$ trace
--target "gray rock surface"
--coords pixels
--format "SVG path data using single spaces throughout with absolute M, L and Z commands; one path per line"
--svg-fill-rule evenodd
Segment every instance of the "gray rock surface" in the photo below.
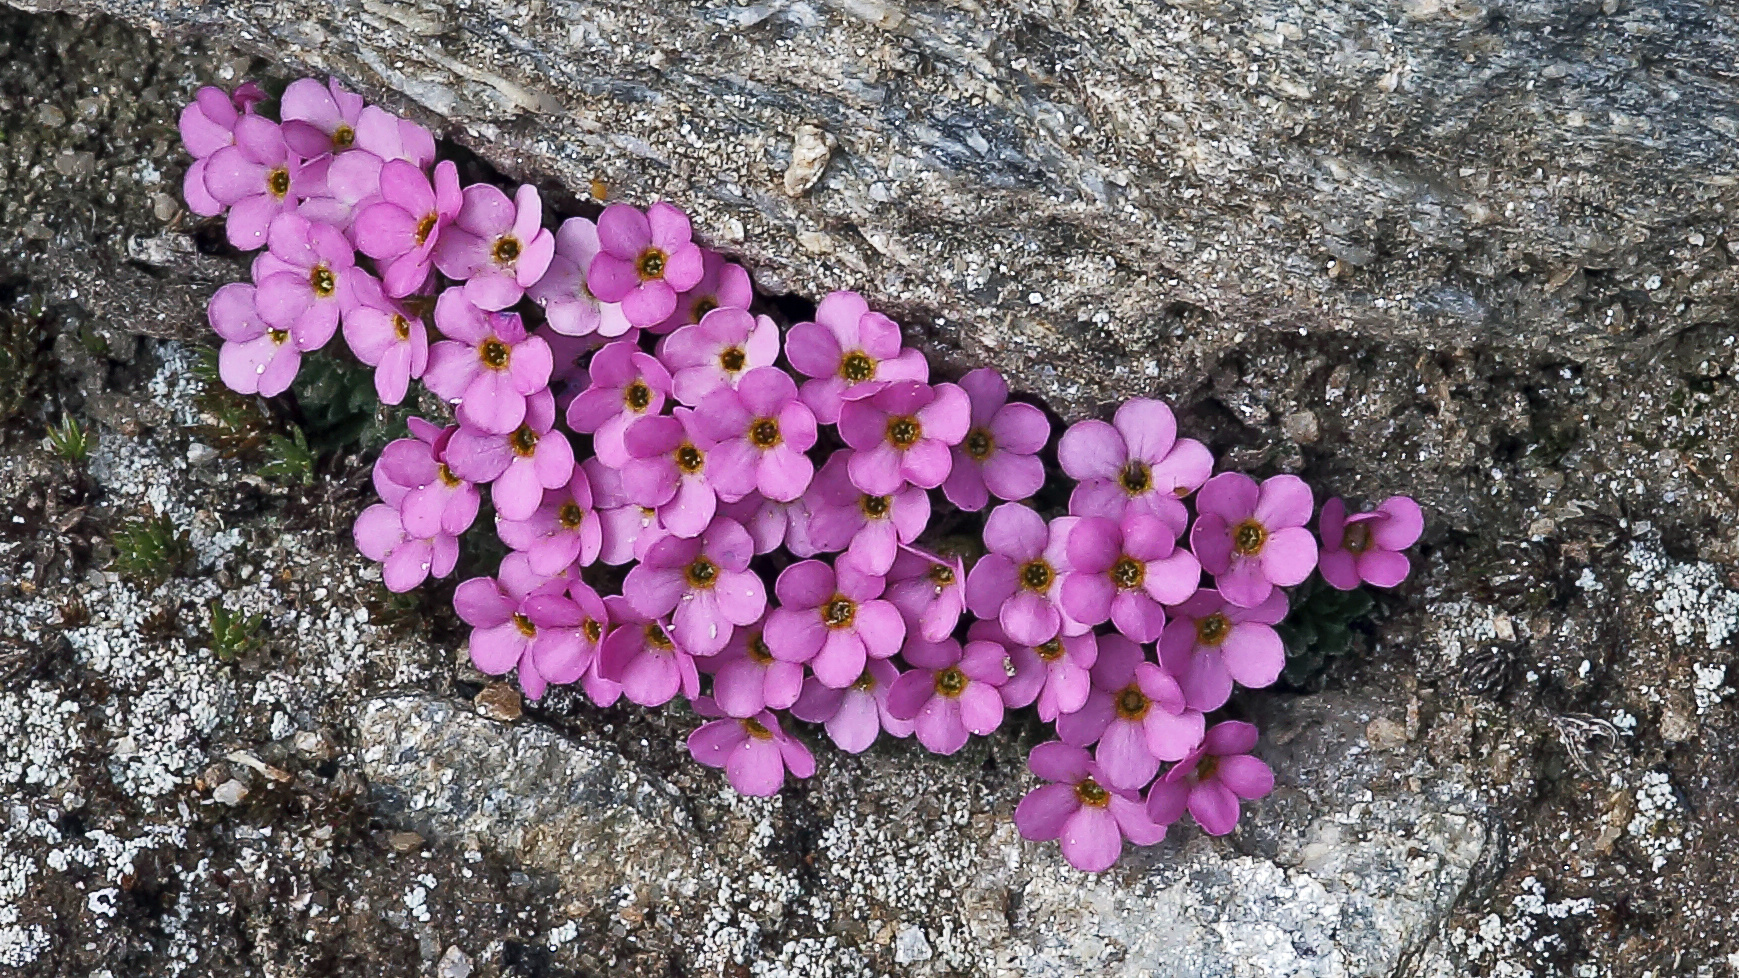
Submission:
M 1739 445 L 1730 212 L 1735 205 L 1734 15 L 1715 4 L 950 4 L 566 4 L 142 4 L 96 0 L 116 20 L 4 13 L 0 38 L 0 345 L 37 354 L 22 407 L 0 396 L 0 964 L 25 975 L 577 975 L 1070 974 L 1727 975 L 1738 955 L 1739 723 L 1730 676 L 1739 629 L 1739 529 L 1730 466 Z M 818 778 L 771 803 L 738 800 L 675 747 L 695 719 L 549 699 L 507 727 L 469 712 L 481 680 L 460 665 L 462 633 L 440 604 L 388 600 L 345 538 L 366 496 L 366 458 L 331 458 L 311 487 L 259 477 L 260 449 L 231 441 L 193 372 L 204 295 L 245 269 L 178 207 L 174 114 L 198 84 L 329 67 L 518 175 L 584 197 L 597 177 L 613 199 L 673 198 L 775 289 L 862 288 L 885 301 L 939 361 L 995 364 L 1070 417 L 1135 393 L 1175 398 L 1187 430 L 1245 469 L 1301 472 L 1326 494 L 1417 494 L 1434 515 L 1416 577 L 1306 695 L 1271 693 L 1241 703 L 1264 725 L 1283 788 L 1227 841 L 1187 831 L 1098 880 L 1066 872 L 1049 849 L 1015 842 L 1007 820 L 1034 731 L 1011 729 L 946 762 L 894 744 L 855 760 L 823 748 Z M 186 559 L 160 583 L 112 565 L 122 529 L 154 512 L 188 535 Z M 39 448 L 46 424 L 66 412 L 92 428 L 98 447 L 81 467 Z M 220 659 L 210 623 L 211 602 L 262 618 L 257 645 Z

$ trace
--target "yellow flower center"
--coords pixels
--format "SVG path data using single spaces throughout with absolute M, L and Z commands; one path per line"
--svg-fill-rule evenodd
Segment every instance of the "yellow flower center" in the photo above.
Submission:
M 747 643 L 747 657 L 756 664 L 764 666 L 772 663 L 774 658 L 764 641 L 761 633 L 757 632 L 751 635 Z
M 650 405 L 652 398 L 652 391 L 642 380 L 636 379 L 627 386 L 624 391 L 624 404 L 631 410 L 637 413 L 643 413 Z
M 350 148 L 354 144 L 356 137 L 355 131 L 350 125 L 342 123 L 334 130 L 331 136 L 331 141 L 335 150 L 342 150 Z
M 1129 590 L 1141 587 L 1145 580 L 1146 565 L 1126 555 L 1118 559 L 1108 572 L 1111 580 L 1120 589 Z
M 988 458 L 995 449 L 995 439 L 988 429 L 980 427 L 970 430 L 962 446 L 970 457 L 981 462 Z
M 500 265 L 509 265 L 515 262 L 520 255 L 522 250 L 521 244 L 513 235 L 504 235 L 498 238 L 492 249 L 493 260 Z
M 1368 522 L 1360 522 L 1345 526 L 1342 543 L 1342 548 L 1346 551 L 1355 555 L 1361 554 L 1369 548 L 1372 542 L 1372 537 Z
M 528 426 L 522 425 L 509 438 L 510 444 L 514 453 L 521 457 L 531 457 L 535 452 L 540 435 Z
M 439 218 L 437 212 L 430 212 L 420 220 L 415 230 L 415 243 L 420 246 L 424 244 L 437 226 Z
M 595 645 L 601 640 L 603 633 L 603 625 L 594 618 L 586 617 L 581 625 L 581 629 L 588 643 Z
M 1059 637 L 1053 637 L 1033 649 L 1039 657 L 1048 662 L 1057 660 L 1065 654 L 1065 649 Z
M 668 256 L 662 251 L 655 249 L 648 249 L 639 256 L 636 262 L 636 269 L 640 279 L 644 281 L 662 278 L 666 267 Z
M 700 471 L 705 465 L 705 454 L 691 443 L 684 442 L 673 453 L 678 468 L 685 474 L 692 475 Z
M 1018 574 L 1021 585 L 1030 591 L 1041 592 L 1048 591 L 1055 578 L 1055 570 L 1041 557 L 1020 566 Z
M 1220 611 L 1196 620 L 1197 643 L 1202 646 L 1215 647 L 1221 644 L 1227 636 L 1232 626 L 1230 620 Z
M 1107 807 L 1111 798 L 1111 793 L 1098 784 L 1091 778 L 1087 778 L 1076 784 L 1074 789 L 1078 799 L 1083 805 L 1096 808 L 1102 808 Z
M 439 479 L 443 484 L 449 488 L 456 488 L 461 485 L 462 481 L 453 474 L 447 464 L 443 462 L 439 465 L 437 473 Z
M 720 352 L 718 359 L 721 368 L 729 373 L 736 373 L 742 370 L 746 364 L 746 354 L 740 347 L 732 346 Z
M 1233 541 L 1234 551 L 1241 556 L 1250 557 L 1260 554 L 1268 537 L 1268 531 L 1262 524 L 1251 518 L 1239 523 L 1233 530 Z
M 1116 697 L 1116 711 L 1119 717 L 1126 720 L 1138 721 L 1144 718 L 1150 709 L 1151 701 L 1140 688 L 1132 684 L 1124 688 Z
M 486 368 L 494 370 L 506 369 L 511 363 L 511 349 L 507 344 L 496 338 L 491 337 L 479 344 L 478 351 L 480 360 Z
M 914 416 L 895 416 L 888 420 L 886 434 L 889 442 L 899 449 L 908 449 L 922 437 L 922 426 Z
M 646 644 L 656 650 L 663 652 L 674 650 L 674 644 L 665 633 L 662 627 L 654 621 L 645 623 L 644 634 Z
M 717 581 L 718 566 L 705 556 L 699 556 L 685 570 L 685 577 L 691 589 L 702 590 L 712 588 Z
M 269 329 L 268 334 L 274 345 L 281 346 L 290 339 L 290 335 L 287 330 L 273 329 Z
M 872 380 L 877 374 L 877 361 L 861 351 L 850 351 L 842 357 L 838 373 L 845 380 L 856 383 Z
M 520 613 L 515 613 L 512 617 L 513 623 L 518 631 L 525 637 L 535 637 L 537 630 L 530 620 Z
M 955 582 L 956 576 L 953 568 L 945 564 L 932 564 L 928 574 L 929 580 L 939 588 L 950 586 Z
M 692 321 L 697 322 L 707 314 L 718 307 L 719 303 L 716 297 L 711 295 L 705 295 L 697 298 L 692 304 L 690 317 Z
M 322 299 L 331 298 L 336 290 L 336 276 L 326 264 L 322 262 L 314 266 L 309 275 L 309 282 L 316 296 Z
M 739 721 L 743 728 L 752 738 L 760 740 L 773 740 L 773 734 L 764 724 L 753 718 L 746 718 Z
M 821 607 L 821 616 L 824 624 L 830 628 L 839 629 L 849 627 L 855 619 L 856 603 L 842 595 L 837 594 Z
M 889 515 L 891 508 L 891 496 L 873 496 L 865 495 L 860 497 L 859 506 L 864 515 L 871 519 L 883 519 Z
M 956 666 L 951 666 L 935 674 L 934 685 L 936 693 L 949 698 L 957 698 L 962 694 L 969 684 L 969 678 Z
M 1126 493 L 1132 496 L 1141 494 L 1149 490 L 1152 486 L 1151 468 L 1144 461 L 1138 460 L 1130 460 L 1124 467 L 1119 476 L 1119 481 Z
M 276 167 L 268 172 L 266 176 L 266 186 L 269 193 L 273 196 L 281 200 L 288 194 L 291 182 L 289 171 L 284 167 Z
M 765 451 L 777 446 L 782 438 L 777 418 L 758 418 L 749 426 L 749 439 L 756 447 Z
M 392 324 L 395 336 L 399 341 L 408 340 L 411 334 L 410 323 L 402 315 L 395 313 L 392 319 Z
M 563 529 L 571 531 L 579 528 L 584 523 L 585 511 L 575 502 L 570 500 L 561 506 L 558 512 L 558 520 Z

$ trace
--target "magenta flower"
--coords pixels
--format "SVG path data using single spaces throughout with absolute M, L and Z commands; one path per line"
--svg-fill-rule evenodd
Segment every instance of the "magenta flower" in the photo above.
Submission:
M 256 260 L 257 288 L 256 309 L 269 325 L 292 332 L 305 350 L 323 346 L 337 329 L 341 316 L 374 290 L 376 283 L 355 265 L 355 251 L 336 228 L 310 221 L 296 213 L 283 213 L 274 219 L 268 232 L 269 253 Z
M 570 597 L 559 594 L 537 594 L 527 600 L 524 615 L 539 632 L 530 647 L 529 663 L 523 658 L 519 664 L 520 685 L 533 700 L 540 698 L 548 685 L 565 685 L 584 680 L 595 669 L 602 638 L 608 626 L 608 613 L 603 601 L 592 588 L 579 581 L 567 581 Z M 615 691 L 604 693 L 613 700 Z
M 1175 417 L 1168 406 L 1157 400 L 1131 399 L 1119 407 L 1111 424 L 1095 420 L 1079 422 L 1065 431 L 1057 451 L 1063 471 L 1080 482 L 1071 496 L 1070 514 L 1120 519 L 1128 507 L 1135 507 L 1167 521 L 1180 536 L 1187 524 L 1187 513 L 1179 499 L 1203 484 L 1212 472 L 1213 457 L 1206 447 L 1193 439 L 1177 439 Z
M 927 489 L 938 487 L 947 479 L 952 465 L 950 448 L 965 437 L 970 420 L 970 403 L 964 391 L 952 384 L 927 385 L 916 381 L 896 381 L 864 399 L 844 402 L 838 422 L 841 437 L 855 451 L 848 466 L 852 482 L 865 492 L 876 495 L 892 494 L 907 483 Z
M 885 315 L 869 310 L 866 301 L 856 292 L 832 292 L 818 305 L 815 321 L 793 325 L 786 342 L 787 355 L 796 370 L 813 379 L 803 384 L 803 398 L 822 423 L 838 423 L 843 402 L 871 396 L 892 380 L 928 381 L 928 366 L 920 350 L 902 350 L 899 327 Z
M 852 564 L 865 573 L 882 574 L 892 568 L 900 545 L 913 542 L 928 524 L 931 513 L 929 495 L 922 489 L 907 484 L 887 496 L 862 493 L 849 477 L 848 466 L 852 454 L 848 449 L 836 451 L 816 474 L 804 502 L 808 510 L 807 541 L 817 552 L 845 551 Z
M 1229 699 L 1234 680 L 1248 688 L 1261 688 L 1274 684 L 1285 665 L 1284 643 L 1272 626 L 1283 620 L 1289 608 L 1286 593 L 1275 590 L 1265 602 L 1250 609 L 1226 602 L 1219 591 L 1203 588 L 1189 600 L 1174 609 L 1158 645 L 1160 660 L 1168 671 L 1178 679 L 1190 707 L 1206 712 L 1220 707 Z
M 423 383 L 435 394 L 458 405 L 457 414 L 463 424 L 489 433 L 504 434 L 519 428 L 525 418 L 530 398 L 547 389 L 553 366 L 552 353 L 543 339 L 528 335 L 517 313 L 487 313 L 467 300 L 461 290 L 449 289 L 442 294 L 435 309 L 435 324 L 448 339 L 432 345 Z
M 692 701 L 700 695 L 699 676 L 692 654 L 675 642 L 664 624 L 641 614 L 624 598 L 610 597 L 604 600 L 612 620 L 619 624 L 605 639 L 601 648 L 598 672 L 604 678 L 620 684 L 623 694 L 632 702 L 645 707 L 662 706 L 680 693 Z
M 563 610 L 552 606 L 541 623 L 531 614 L 530 601 L 533 595 L 561 596 L 567 582 L 531 572 L 523 560 L 506 559 L 502 563 L 498 577 L 475 577 L 462 582 L 454 593 L 454 607 L 460 618 L 473 627 L 467 646 L 473 663 L 483 674 L 504 675 L 519 666 L 522 687 L 535 698 L 540 697 L 546 684 L 531 663 L 537 644 L 558 641 L 557 635 L 544 636 L 539 625 L 555 623 Z
M 359 551 L 368 559 L 382 563 L 382 581 L 389 590 L 399 594 L 414 589 L 430 576 L 441 578 L 452 572 L 458 558 L 458 540 L 454 535 L 440 532 L 425 537 L 408 534 L 401 523 L 399 512 L 392 506 L 381 503 L 370 506 L 361 513 L 353 526 L 353 539 Z
M 623 594 L 636 611 L 650 618 L 671 617 L 671 635 L 683 649 L 694 656 L 710 656 L 722 650 L 730 641 L 735 628 L 758 622 L 766 608 L 766 592 L 759 576 L 748 570 L 754 547 L 746 530 L 728 518 L 714 518 L 701 536 L 690 538 L 668 536 L 650 547 L 644 559 L 629 571 L 623 585 Z
M 773 713 L 764 711 L 753 717 L 717 719 L 703 725 L 690 734 L 687 743 L 691 755 L 702 765 L 723 769 L 733 788 L 745 795 L 767 797 L 777 794 L 783 786 L 787 770 L 800 779 L 812 776 L 815 769 L 814 757 L 803 744 L 786 734 Z M 706 697 L 694 702 L 695 711 L 703 716 L 720 716 L 720 709 Z
M 928 642 L 938 642 L 952 634 L 965 608 L 965 570 L 963 560 L 957 556 L 945 557 L 913 547 L 901 545 L 888 571 L 887 599 L 899 609 L 907 625 L 908 634 L 916 635 Z
M 783 546 L 791 553 L 800 557 L 813 556 L 821 551 L 810 544 L 808 537 L 809 514 L 802 499 L 790 502 L 778 502 L 766 499 L 758 494 L 751 494 L 734 502 L 720 504 L 720 512 L 742 524 L 750 534 L 757 554 L 769 553 Z
M 217 149 L 205 162 L 204 173 L 205 187 L 211 200 L 229 210 L 225 232 L 232 246 L 246 252 L 264 247 L 273 218 L 282 213 L 293 212 L 304 186 L 302 161 L 290 155 L 279 126 L 250 112 L 235 123 L 234 144 Z
M 1411 571 L 1408 558 L 1401 552 L 1415 543 L 1423 532 L 1423 514 L 1418 504 L 1409 496 L 1393 496 L 1381 503 L 1374 511 L 1347 516 L 1344 502 L 1338 497 L 1326 501 L 1318 520 L 1323 547 L 1318 568 L 1322 576 L 1331 586 L 1341 590 L 1353 590 L 1363 582 L 1386 588 L 1399 585 Z
M 1203 712 L 1189 708 L 1177 681 L 1160 666 L 1145 660 L 1141 648 L 1121 635 L 1099 635 L 1097 659 L 1091 671 L 1092 689 L 1081 710 L 1060 716 L 1056 726 L 1059 737 L 1065 742 L 1082 748 L 1097 741 L 1095 759 L 1113 786 L 1139 791 L 1153 779 L 1161 762 L 1185 757 L 1201 743 L 1204 727 Z
M 576 217 L 565 220 L 555 234 L 555 251 L 548 268 L 540 280 L 527 288 L 526 295 L 543 308 L 551 328 L 560 333 L 572 336 L 598 335 L 610 338 L 622 336 L 633 328 L 622 311 L 620 304 L 601 302 L 587 287 L 586 270 L 600 249 L 596 225 L 588 219 Z
M 962 441 L 952 449 L 952 468 L 942 488 L 948 500 L 963 511 L 983 510 L 991 495 L 1010 501 L 1029 499 L 1044 483 L 1043 463 L 1035 456 L 1049 438 L 1050 423 L 1041 410 L 1029 404 L 1008 402 L 1008 387 L 1000 373 L 990 368 L 978 368 L 961 377 L 959 385 L 970 399 L 970 428 Z
M 1181 818 L 1186 808 L 1203 830 L 1214 836 L 1231 833 L 1240 816 L 1240 800 L 1254 800 L 1266 796 L 1274 789 L 1274 774 L 1266 763 L 1250 755 L 1260 736 L 1253 724 L 1227 720 L 1208 730 L 1201 746 L 1172 767 L 1150 790 L 1146 802 L 1147 815 L 1156 823 L 1167 826 Z
M 403 402 L 410 380 L 421 377 L 427 366 L 430 346 L 426 328 L 420 314 L 409 305 L 383 295 L 380 284 L 371 278 L 360 276 L 354 291 L 355 303 L 343 316 L 343 333 L 348 346 L 360 361 L 375 368 L 374 381 L 376 392 L 383 403 L 396 405 Z
M 354 218 L 361 209 L 380 198 L 380 174 L 383 162 L 373 154 L 357 150 L 353 150 L 307 163 L 305 174 L 309 186 L 297 208 L 297 213 L 317 223 L 327 224 L 348 234 L 353 233 Z
M 391 114 L 375 106 L 364 105 L 355 126 L 354 149 L 368 153 L 385 162 L 403 161 L 425 169 L 434 162 L 436 149 L 433 135 L 422 126 Z
M 1303 582 L 1317 565 L 1317 541 L 1306 528 L 1314 506 L 1310 489 L 1299 477 L 1286 475 L 1272 477 L 1260 485 L 1242 473 L 1223 473 L 1204 484 L 1197 500 L 1198 517 L 1190 535 L 1191 547 L 1228 602 L 1245 607 L 1259 606 L 1268 599 L 1275 586 L 1292 586 Z
M 1070 571 L 1066 550 L 1066 539 L 1076 520 L 1070 516 L 1053 520 L 1049 526 L 1036 512 L 1018 503 L 1004 503 L 992 511 L 985 524 L 984 541 L 989 553 L 979 559 L 969 574 L 966 587 L 968 609 L 980 619 L 997 620 L 1013 643 L 1037 647 L 1058 634 L 1065 622 L 1057 604 L 1061 578 Z
M 721 498 L 733 502 L 754 492 L 777 502 L 790 502 L 804 495 L 814 474 L 814 467 L 806 453 L 817 441 L 817 427 L 812 411 L 799 400 L 797 386 L 787 373 L 777 367 L 767 366 L 745 371 L 734 389 L 722 386 L 705 396 L 693 416 L 700 431 L 712 443 L 708 478 Z
M 692 538 L 705 530 L 716 514 L 717 496 L 708 476 L 708 456 L 713 444 L 698 432 L 695 419 L 690 409 L 678 408 L 675 416 L 643 417 L 630 426 L 624 435 L 624 445 L 630 457 L 622 472 L 622 485 L 629 498 L 639 505 L 657 509 L 660 524 L 673 535 Z
M 781 605 L 769 613 L 763 638 L 774 655 L 782 661 L 806 664 L 821 682 L 833 688 L 845 688 L 860 679 L 867 658 L 886 659 L 899 652 L 905 637 L 905 626 L 896 607 L 880 597 L 885 583 L 881 577 L 830 567 L 819 560 L 805 560 L 788 566 L 777 578 L 775 591 Z
M 379 261 L 386 293 L 392 296 L 405 296 L 419 289 L 428 279 L 434 266 L 434 253 L 446 229 L 459 214 L 463 201 L 455 165 L 445 160 L 435 168 L 433 184 L 418 166 L 401 160 L 391 160 L 382 165 L 379 176 L 380 201 L 362 208 L 355 218 L 353 231 L 359 251 Z
M 705 395 L 720 387 L 734 387 L 746 370 L 774 365 L 780 350 L 779 330 L 768 316 L 753 316 L 741 308 L 722 307 L 706 314 L 699 323 L 677 329 L 661 342 L 659 356 L 671 372 L 671 388 L 678 400 L 687 405 L 696 406 Z
M 1139 793 L 1114 786 L 1084 749 L 1054 741 L 1038 745 L 1029 753 L 1029 770 L 1049 783 L 1031 791 L 1018 804 L 1013 818 L 1023 838 L 1033 841 L 1059 840 L 1063 857 L 1078 870 L 1097 873 L 1109 868 L 1120 858 L 1124 839 L 1137 845 L 1154 845 L 1164 838 L 1166 827 L 1151 820 L 1141 802 Z
M 890 660 L 868 659 L 858 680 L 846 688 L 834 689 L 812 676 L 803 681 L 801 694 L 791 708 L 792 715 L 808 722 L 823 724 L 830 738 L 840 749 L 856 754 L 866 750 L 883 730 L 897 738 L 911 736 L 914 722 L 895 717 L 888 711 L 888 694 L 901 673 Z
M 1176 547 L 1176 534 L 1166 522 L 1142 512 L 1127 512 L 1120 522 L 1100 517 L 1083 517 L 1073 526 L 1066 545 L 1071 571 L 1061 580 L 1060 605 L 1069 617 L 1089 626 L 1110 620 L 1121 633 L 1142 644 L 1158 640 L 1166 621 L 1162 605 L 1182 603 L 1195 593 L 1201 582 L 1201 567 L 1194 555 Z
M 1002 723 L 1004 707 L 999 688 L 1007 679 L 1005 650 L 1000 644 L 983 641 L 969 642 L 963 650 L 958 642 L 950 639 L 937 643 L 910 642 L 903 651 L 903 657 L 913 668 L 897 678 L 889 692 L 888 709 L 897 718 L 913 721 L 917 740 L 934 753 L 950 755 L 965 745 L 969 733 L 986 736 Z
M 1091 691 L 1090 671 L 1097 659 L 1097 638 L 1091 631 L 1072 636 L 1058 635 L 1036 647 L 1010 643 L 995 621 L 978 621 L 969 630 L 969 638 L 1002 642 L 1008 651 L 1014 672 L 1002 689 L 1005 705 L 1018 708 L 1036 703 L 1036 713 L 1042 721 L 1051 722 L 1063 715 L 1077 712 L 1084 706 Z
M 751 717 L 766 709 L 787 709 L 797 701 L 804 688 L 804 668 L 799 664 L 780 661 L 772 656 L 762 637 L 761 623 L 757 621 L 736 630 L 730 642 L 721 652 L 704 660 L 704 668 L 713 674 L 712 696 L 725 715 L 738 718 Z
M 657 202 L 644 213 L 627 204 L 613 204 L 605 208 L 598 221 L 599 251 L 585 272 L 593 293 L 602 301 L 620 303 L 627 320 L 635 326 L 649 327 L 662 323 L 678 309 L 678 294 L 697 286 L 705 272 L 701 249 L 691 241 L 692 229 L 686 214 L 668 203 Z
M 304 346 L 289 330 L 269 327 L 256 311 L 256 286 L 243 283 L 230 283 L 219 288 L 208 304 L 208 318 L 214 330 L 224 341 L 219 352 L 219 376 L 227 386 L 240 393 L 275 396 L 288 388 L 299 370 L 302 353 L 318 348 L 316 344 Z
M 656 510 L 633 503 L 623 489 L 620 470 L 606 465 L 600 458 L 594 457 L 585 460 L 582 466 L 591 485 L 594 505 L 599 518 L 601 542 L 598 559 L 608 565 L 619 565 L 643 558 L 653 544 L 668 535 L 659 522 Z
M 602 544 L 602 531 L 599 516 L 593 509 L 593 498 L 588 477 L 582 467 L 576 466 L 566 485 L 543 493 L 542 501 L 534 512 L 524 520 L 500 519 L 496 527 L 499 538 L 512 549 L 525 553 L 533 572 L 550 576 L 557 575 L 574 565 L 587 566 L 597 560 Z
M 513 200 L 491 185 L 474 183 L 462 191 L 463 203 L 452 225 L 444 231 L 434 250 L 434 263 L 447 277 L 466 282 L 463 289 L 466 299 L 483 310 L 502 310 L 518 302 L 527 288 L 542 278 L 554 255 L 555 239 L 542 225 L 541 203 L 536 187 L 520 185 Z
M 644 417 L 658 415 L 671 389 L 671 377 L 663 365 L 654 357 L 641 351 L 632 341 L 622 340 L 606 345 L 594 355 L 589 368 L 591 385 L 569 404 L 566 414 L 567 425 L 576 432 L 594 434 L 594 453 L 608 466 L 619 468 L 627 464 L 630 457 L 623 443 L 624 432 L 632 423 Z
M 254 104 L 266 96 L 253 82 L 246 82 L 232 94 L 211 86 L 201 88 L 181 113 L 178 127 L 185 147 L 194 160 L 183 180 L 184 197 L 193 213 L 209 217 L 221 213 L 224 205 L 212 197 L 205 184 L 206 160 L 220 149 L 235 144 L 235 126 L 244 113 L 251 113 Z
M 362 98 L 346 90 L 333 77 L 325 86 L 310 77 L 293 81 L 285 90 L 280 102 L 280 114 L 284 122 L 284 139 L 299 156 L 310 159 L 350 149 L 355 143 L 364 103 Z
M 554 420 L 553 398 L 546 389 L 528 398 L 524 422 L 511 433 L 499 434 L 463 426 L 452 436 L 446 455 L 453 474 L 472 483 L 493 482 L 491 497 L 501 520 L 529 520 L 541 503 L 544 490 L 564 487 L 572 476 L 575 463 L 572 447 L 565 435 L 552 431 Z
M 373 483 L 382 500 L 398 509 L 405 529 L 411 536 L 426 537 L 442 533 L 456 537 L 464 533 L 474 521 L 480 505 L 480 494 L 475 485 L 454 475 L 445 463 L 446 451 L 452 435 L 459 430 L 457 426 L 442 428 L 419 418 L 406 419 L 414 438 L 396 440 L 384 449 L 373 470 Z
M 739 265 L 726 262 L 721 255 L 706 249 L 701 249 L 702 275 L 697 283 L 678 295 L 675 309 L 665 320 L 649 328 L 652 333 L 668 334 L 682 327 L 700 322 L 712 311 L 722 308 L 747 310 L 753 301 L 753 287 L 748 272 Z

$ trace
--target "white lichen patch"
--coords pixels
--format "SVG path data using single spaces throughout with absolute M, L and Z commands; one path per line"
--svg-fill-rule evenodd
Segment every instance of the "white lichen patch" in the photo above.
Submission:
M 1626 581 L 1628 589 L 1648 595 L 1657 629 L 1677 645 L 1688 645 L 1698 638 L 1707 649 L 1722 649 L 1739 630 L 1739 593 L 1725 587 L 1723 573 L 1716 565 L 1705 562 L 1678 562 L 1668 557 L 1652 542 L 1640 540 L 1633 542 L 1626 556 L 1627 563 L 1633 568 Z

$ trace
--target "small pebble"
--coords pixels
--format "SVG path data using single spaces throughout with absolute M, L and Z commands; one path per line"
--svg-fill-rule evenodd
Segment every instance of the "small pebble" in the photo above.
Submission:
M 517 721 L 522 716 L 522 700 L 519 692 L 506 683 L 491 683 L 475 696 L 474 705 L 479 715 L 501 722 L 508 723 Z
M 214 789 L 212 797 L 214 801 L 233 807 L 239 805 L 247 796 L 250 792 L 240 780 L 230 779 Z

